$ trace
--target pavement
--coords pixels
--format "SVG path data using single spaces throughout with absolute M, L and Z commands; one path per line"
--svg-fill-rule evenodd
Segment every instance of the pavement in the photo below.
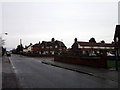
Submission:
M 3 56 L 2 59 L 2 89 L 11 88 L 19 88 L 18 79 L 17 81 L 16 74 L 14 72 L 14 70 L 12 66 L 8 57 L 7 56 Z
M 47 61 L 49 60 L 45 61 L 46 60 L 42 61 L 42 63 L 54 66 L 59 67 L 70 70 L 75 71 L 81 73 L 87 74 L 92 76 L 104 79 L 111 80 L 117 82 L 119 82 L 120 85 L 120 81 L 118 81 L 118 75 L 119 71 L 117 71 L 113 68 L 109 69 L 99 68 L 92 67 L 83 65 L 72 64 L 60 62 L 52 60 Z

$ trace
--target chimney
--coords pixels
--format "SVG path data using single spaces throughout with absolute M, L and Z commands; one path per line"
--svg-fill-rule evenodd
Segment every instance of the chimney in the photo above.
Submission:
M 56 40 L 53 38 L 50 40 L 53 42 Z
M 77 38 L 75 38 L 74 40 L 75 44 L 77 42 Z

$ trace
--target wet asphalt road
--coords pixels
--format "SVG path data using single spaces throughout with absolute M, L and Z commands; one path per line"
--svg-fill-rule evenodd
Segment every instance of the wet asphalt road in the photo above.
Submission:
M 33 58 L 17 55 L 12 55 L 10 58 L 11 61 L 16 74 L 18 79 L 19 79 L 19 84 L 20 82 L 21 87 L 26 88 L 117 88 L 118 85 L 117 82 L 112 81 L 108 80 L 106 80 L 92 76 L 76 72 L 68 70 L 62 68 L 56 67 L 49 65 L 47 65 L 40 62 L 43 60 L 51 60 L 54 58 Z

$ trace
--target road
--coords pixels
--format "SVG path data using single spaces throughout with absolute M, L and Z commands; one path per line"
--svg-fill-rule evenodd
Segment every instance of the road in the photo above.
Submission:
M 12 64 L 18 79 L 21 87 L 26 88 L 117 88 L 117 82 L 112 81 L 108 80 L 106 80 L 92 76 L 86 74 L 80 73 L 73 71 L 72 71 L 65 69 L 48 65 L 41 63 L 42 60 L 50 60 L 54 58 L 34 58 L 17 55 L 12 55 L 10 58 L 10 60 Z

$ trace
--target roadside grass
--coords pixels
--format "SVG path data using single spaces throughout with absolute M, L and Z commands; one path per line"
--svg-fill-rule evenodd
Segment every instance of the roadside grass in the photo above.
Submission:
M 110 67 L 116 67 L 116 61 L 114 60 L 107 60 L 107 66 Z M 118 62 L 118 67 L 120 67 L 120 62 Z

